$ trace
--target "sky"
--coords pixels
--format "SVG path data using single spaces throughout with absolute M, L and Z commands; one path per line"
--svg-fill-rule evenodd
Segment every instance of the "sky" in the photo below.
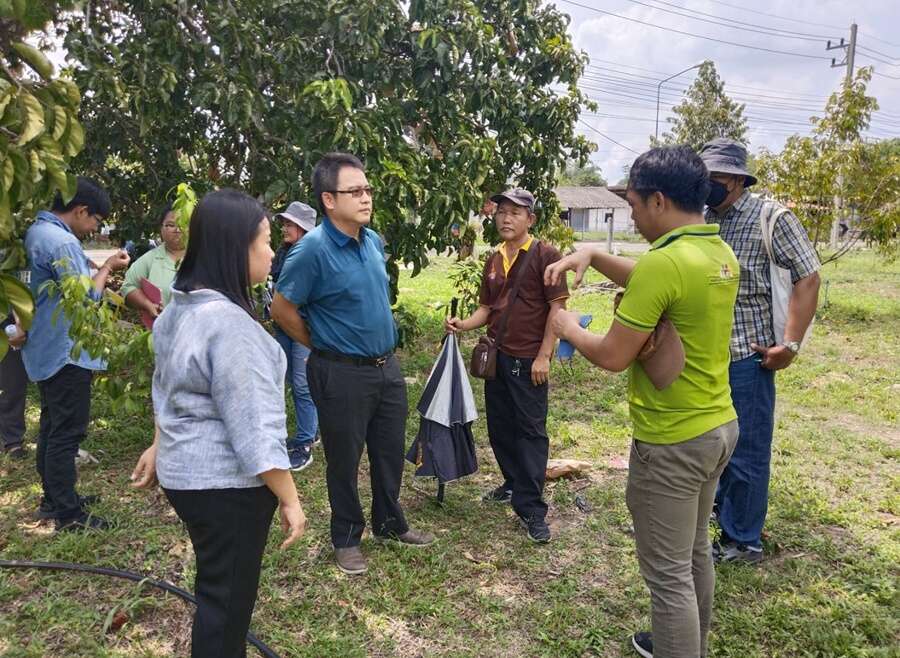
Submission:
M 583 114 L 578 130 L 599 146 L 591 158 L 611 183 L 617 183 L 637 154 L 647 149 L 655 127 L 657 82 L 707 59 L 713 61 L 730 97 L 746 104 L 751 152 L 763 147 L 778 151 L 791 133 L 809 133 L 809 116 L 821 113 L 829 94 L 839 87 L 847 68 L 831 68 L 831 56 L 843 63 L 846 50 L 826 51 L 826 41 L 849 40 L 851 22 L 858 24 L 856 67 L 873 64 L 876 72 L 868 89 L 881 105 L 867 136 L 876 139 L 900 136 L 900 3 L 896 0 L 860 0 L 856 3 L 827 0 L 756 0 L 752 3 L 729 0 L 552 0 L 558 9 L 571 16 L 569 31 L 576 48 L 585 52 L 591 60 L 579 86 L 601 106 L 596 114 Z M 662 85 L 659 133 L 666 132 L 666 119 L 697 71 L 691 70 Z M 776 53 L 746 47 L 782 51 Z

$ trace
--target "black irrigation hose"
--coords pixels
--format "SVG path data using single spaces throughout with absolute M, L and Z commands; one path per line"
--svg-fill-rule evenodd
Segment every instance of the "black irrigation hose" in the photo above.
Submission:
M 13 560 L 0 559 L 0 568 L 25 568 L 51 570 L 74 571 L 120 578 L 136 582 L 143 582 L 173 594 L 195 605 L 197 601 L 192 594 L 170 583 L 141 575 L 133 572 L 103 567 L 61 562 L 48 562 Z M 246 640 L 261 652 L 265 658 L 280 658 L 276 653 L 252 633 L 248 632 Z

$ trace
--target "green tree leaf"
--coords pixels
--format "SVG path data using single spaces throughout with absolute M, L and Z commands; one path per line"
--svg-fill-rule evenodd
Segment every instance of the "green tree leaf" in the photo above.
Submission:
M 16 277 L 8 274 L 0 274 L 0 300 L 15 312 L 21 326 L 26 330 L 30 329 L 32 323 L 34 310 L 34 301 L 30 289 Z
M 19 95 L 19 107 L 23 118 L 21 130 L 17 142 L 20 145 L 24 145 L 42 134 L 45 129 L 44 109 L 39 100 L 29 92 L 22 90 Z
M 46 80 L 52 79 L 54 73 L 54 67 L 48 58 L 38 49 L 25 43 L 19 42 L 11 44 L 11 48 L 19 57 L 42 77 Z

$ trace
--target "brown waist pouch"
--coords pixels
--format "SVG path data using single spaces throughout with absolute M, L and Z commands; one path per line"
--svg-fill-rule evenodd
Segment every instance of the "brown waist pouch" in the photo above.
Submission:
M 637 360 L 657 390 L 663 390 L 672 384 L 680 375 L 683 371 L 685 366 L 685 354 L 683 344 L 674 325 L 666 316 L 662 315 L 656 327 L 651 333 L 637 356 Z M 618 292 L 614 299 L 614 312 L 618 307 L 624 292 Z

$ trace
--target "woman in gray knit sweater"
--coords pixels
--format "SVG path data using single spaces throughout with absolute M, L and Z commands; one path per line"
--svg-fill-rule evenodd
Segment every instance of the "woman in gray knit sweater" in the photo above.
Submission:
M 156 362 L 152 387 L 156 426 L 155 442 L 142 456 L 132 477 L 136 486 L 150 487 L 158 480 L 178 516 L 186 525 L 196 556 L 196 610 L 192 632 L 192 658 L 238 658 L 246 655 L 246 637 L 257 593 L 262 558 L 276 506 L 280 511 L 282 526 L 288 535 L 283 548 L 302 536 L 306 521 L 291 474 L 285 442 L 287 436 L 283 386 L 286 366 L 285 353 L 255 318 L 249 286 L 266 281 L 272 260 L 269 221 L 260 203 L 236 190 L 221 190 L 205 195 L 192 213 L 187 250 L 173 286 L 172 298 L 152 327 Z

